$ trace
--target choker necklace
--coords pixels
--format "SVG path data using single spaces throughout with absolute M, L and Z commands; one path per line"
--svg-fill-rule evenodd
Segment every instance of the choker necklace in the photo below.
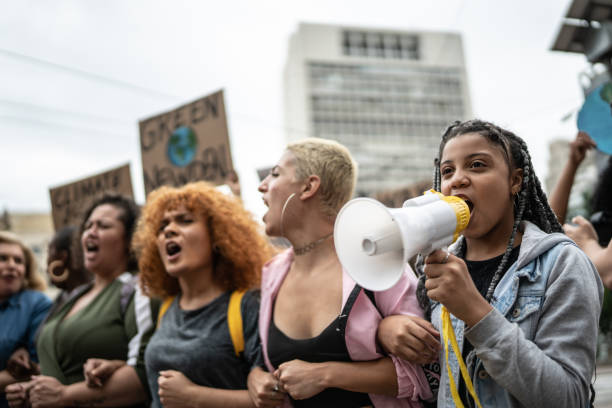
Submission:
M 297 256 L 303 255 L 309 252 L 313 249 L 318 245 L 329 238 L 333 235 L 333 232 L 317 240 L 305 245 L 305 246 L 297 248 L 294 248 L 294 252 L 296 256 Z

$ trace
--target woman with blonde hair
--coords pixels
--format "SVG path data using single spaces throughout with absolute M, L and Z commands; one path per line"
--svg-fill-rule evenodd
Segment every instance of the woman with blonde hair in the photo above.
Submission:
M 165 298 L 167 309 L 160 319 L 157 330 L 148 345 L 145 356 L 149 384 L 154 406 L 176 407 L 200 403 L 210 407 L 248 407 L 253 406 L 247 391 L 247 375 L 258 362 L 260 351 L 257 323 L 259 304 L 259 293 L 248 290 L 258 287 L 262 265 L 272 254 L 270 246 L 258 230 L 258 226 L 237 198 L 224 194 L 208 183 L 196 181 L 180 188 L 162 187 L 149 195 L 135 235 L 134 246 L 139 256 L 142 289 L 149 295 Z M 232 334 L 231 316 L 237 314 L 242 321 L 238 326 L 243 342 L 242 350 Z M 235 314 L 228 310 L 236 304 Z
M 25 348 L 32 360 L 37 361 L 34 336 L 51 306 L 51 302 L 47 296 L 42 293 L 46 287 L 45 282 L 37 271 L 37 265 L 33 253 L 17 235 L 4 231 L 0 231 L 0 394 L 0 407 L 8 407 L 4 392 L 6 386 L 20 380 L 7 371 L 7 363 L 12 353 L 21 347 Z
M 416 279 L 412 274 L 404 274 L 396 286 L 386 291 L 368 294 L 350 278 L 339 262 L 333 240 L 333 228 L 338 211 L 352 196 L 356 179 L 357 166 L 345 147 L 332 141 L 313 138 L 291 143 L 259 188 L 269 209 L 263 218 L 268 236 L 284 236 L 293 246 L 266 264 L 262 274 L 262 298 L 259 321 L 263 355 L 268 372 L 255 368 L 249 378 L 249 390 L 258 407 L 284 406 L 309 407 L 361 407 L 365 406 L 388 407 L 420 406 L 419 398 L 430 399 L 432 395 L 422 368 L 392 356 L 384 356 L 377 345 L 376 335 L 379 323 L 384 316 L 395 314 L 423 315 L 415 297 Z
M 52 318 L 71 297 L 78 292 L 80 286 L 88 283 L 91 279 L 90 273 L 85 270 L 80 252 L 74 242 L 77 232 L 77 228 L 73 226 L 67 226 L 58 230 L 49 242 L 47 249 L 47 275 L 51 283 L 61 291 L 56 296 L 46 316 L 40 325 L 34 337 L 37 338 L 46 321 Z M 21 379 L 29 379 L 31 375 L 40 374 L 40 369 L 37 363 L 33 360 L 26 346 L 22 345 L 11 356 L 7 364 L 7 368 L 13 377 Z

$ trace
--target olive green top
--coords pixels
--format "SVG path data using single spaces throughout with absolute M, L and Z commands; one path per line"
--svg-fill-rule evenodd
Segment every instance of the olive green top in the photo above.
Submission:
M 91 285 L 85 287 L 69 300 L 62 307 L 44 326 L 37 341 L 37 346 L 42 374 L 54 377 L 65 385 L 84 381 L 83 364 L 90 358 L 112 359 L 123 360 L 135 369 L 142 383 L 143 388 L 148 391 L 148 387 L 144 362 L 144 352 L 148 341 L 154 331 L 159 302 L 144 296 L 140 291 L 132 275 L 126 272 L 105 288 L 85 307 L 70 317 L 65 317 L 78 299 L 90 289 Z

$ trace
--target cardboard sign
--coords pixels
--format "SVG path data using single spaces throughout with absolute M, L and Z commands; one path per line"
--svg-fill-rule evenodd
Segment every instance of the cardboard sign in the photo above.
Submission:
M 62 227 L 70 225 L 79 226 L 82 221 L 82 214 L 93 201 L 106 193 L 118 193 L 134 199 L 129 164 L 121 166 L 68 184 L 49 189 L 51 202 L 54 227 L 56 231 Z
M 216 184 L 223 184 L 226 177 L 233 168 L 224 103 L 223 92 L 220 91 L 182 106 L 174 110 L 143 120 L 139 124 L 144 183 L 146 194 L 162 185 L 179 186 L 192 181 L 203 180 Z

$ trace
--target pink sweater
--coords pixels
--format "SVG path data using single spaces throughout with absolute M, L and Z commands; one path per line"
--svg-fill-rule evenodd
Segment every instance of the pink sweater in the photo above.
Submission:
M 384 357 L 377 343 L 376 335 L 378 326 L 382 318 L 377 309 L 361 290 L 348 317 L 345 335 L 346 346 L 352 361 L 368 361 Z M 268 357 L 268 334 L 274 300 L 294 258 L 293 250 L 289 249 L 273 258 L 264 266 L 262 274 L 261 301 L 259 316 L 259 329 L 265 364 L 270 372 L 275 371 Z M 378 408 L 391 407 L 420 407 L 419 398 L 428 399 L 432 397 L 425 375 L 419 365 L 412 364 L 391 355 L 397 373 L 398 387 L 398 397 L 392 397 L 370 393 L 371 402 Z M 406 271 L 395 286 L 385 291 L 375 293 L 376 306 L 385 316 L 397 314 L 402 314 L 423 317 L 416 298 L 416 278 L 408 266 Z M 343 307 L 355 283 L 343 269 Z M 286 397 L 282 407 L 291 407 Z

